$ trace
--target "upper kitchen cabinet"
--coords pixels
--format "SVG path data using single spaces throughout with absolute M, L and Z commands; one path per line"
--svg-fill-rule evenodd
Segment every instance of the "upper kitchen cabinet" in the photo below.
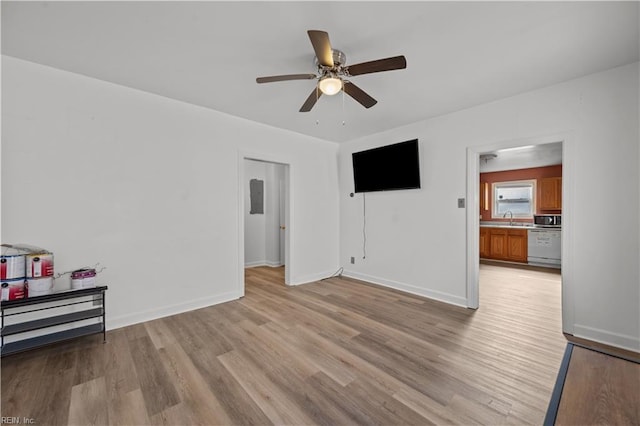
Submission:
M 539 180 L 539 190 L 540 198 L 538 208 L 540 210 L 562 210 L 562 177 L 550 177 L 548 178 L 543 178 Z

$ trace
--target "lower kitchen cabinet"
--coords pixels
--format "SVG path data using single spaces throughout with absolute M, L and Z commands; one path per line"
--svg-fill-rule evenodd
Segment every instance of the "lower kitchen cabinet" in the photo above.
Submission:
M 480 257 L 488 259 L 512 261 L 513 262 L 527 263 L 528 259 L 527 248 L 528 244 L 527 237 L 527 229 L 521 229 L 480 227 Z
M 490 245 L 489 228 L 483 227 L 481 227 L 480 230 L 480 253 L 479 253 L 481 258 L 485 258 L 489 257 L 490 253 L 490 248 L 489 250 Z
M 507 259 L 507 229 L 489 228 L 489 252 L 490 258 L 495 259 Z
M 528 263 L 528 252 L 527 254 L 528 243 L 527 236 L 528 238 L 527 230 L 523 229 L 509 229 L 507 235 L 507 260 Z

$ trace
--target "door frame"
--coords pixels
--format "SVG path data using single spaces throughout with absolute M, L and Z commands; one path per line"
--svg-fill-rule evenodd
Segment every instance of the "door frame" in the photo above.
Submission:
M 562 315 L 562 331 L 569 334 L 573 334 L 574 326 L 574 310 L 575 292 L 573 280 L 573 257 L 572 253 L 573 241 L 573 214 L 572 205 L 574 174 L 573 153 L 575 148 L 573 139 L 570 132 L 562 132 L 553 135 L 502 141 L 479 146 L 469 146 L 466 153 L 467 167 L 467 192 L 466 197 L 468 201 L 466 215 L 467 244 L 466 291 L 467 307 L 474 309 L 479 308 L 479 229 L 480 221 L 479 214 L 480 200 L 479 195 L 480 183 L 479 174 L 480 154 L 501 149 L 511 148 L 528 145 L 538 145 L 555 142 L 562 142 L 562 178 L 563 203 L 562 208 L 563 221 L 561 233 L 562 239 L 561 284 L 562 299 L 561 303 Z
M 284 166 L 285 206 L 285 234 L 284 239 L 285 245 L 284 249 L 285 255 L 284 259 L 285 271 L 285 285 L 290 285 L 293 265 L 292 259 L 294 251 L 292 245 L 295 229 L 292 225 L 293 221 L 293 196 L 292 167 L 291 160 L 285 156 L 281 156 L 265 153 L 246 151 L 239 151 L 238 154 L 238 269 L 238 277 L 237 277 L 239 297 L 243 297 L 245 293 L 245 279 L 244 275 L 245 265 L 245 256 L 244 252 L 245 248 L 244 240 L 245 228 L 244 214 L 245 210 L 245 200 L 247 188 L 245 184 L 245 160 L 250 160 L 259 161 L 276 164 Z

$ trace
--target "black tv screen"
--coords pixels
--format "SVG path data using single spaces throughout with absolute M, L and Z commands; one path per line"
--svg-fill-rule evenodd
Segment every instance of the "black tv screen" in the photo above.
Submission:
M 359 152 L 352 153 L 355 193 L 420 188 L 419 152 L 418 147 L 418 139 L 394 144 Z

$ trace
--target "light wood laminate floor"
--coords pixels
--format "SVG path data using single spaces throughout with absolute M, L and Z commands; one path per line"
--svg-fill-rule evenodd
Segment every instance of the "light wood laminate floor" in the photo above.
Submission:
M 557 413 L 555 425 L 640 425 L 640 364 L 635 353 L 629 353 L 630 357 L 626 359 L 620 358 L 579 346 L 574 346 L 572 352 Z
M 473 311 L 345 278 L 336 278 L 295 287 L 282 285 L 283 268 L 253 268 L 246 271 L 246 295 L 243 299 L 108 332 L 106 345 L 96 335 L 2 359 L 2 415 L 32 418 L 38 424 L 181 424 L 324 424 L 328 425 L 353 424 L 542 424 L 566 343 L 560 327 L 560 278 L 559 273 L 481 265 L 480 310 Z

